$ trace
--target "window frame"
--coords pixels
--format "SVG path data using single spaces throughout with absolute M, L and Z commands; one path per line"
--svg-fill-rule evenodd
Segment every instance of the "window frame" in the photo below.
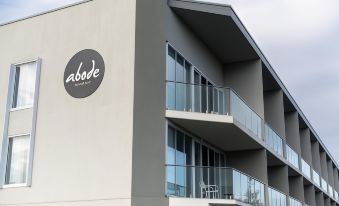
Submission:
M 31 138 L 31 134 L 29 133 L 24 133 L 20 134 L 7 136 L 8 140 L 12 138 L 18 138 L 28 136 L 29 138 L 29 146 L 28 151 L 27 164 L 28 162 L 26 169 L 26 183 L 19 183 L 7 184 L 5 183 L 7 174 L 8 154 L 9 156 L 8 152 L 6 158 L 7 158 L 6 163 L 6 169 L 4 179 L 4 183 L 3 188 L 21 187 L 22 187 L 26 186 L 28 178 L 29 162 L 29 157 L 31 148 L 30 146 Z M 8 146 L 9 148 L 9 143 Z
M 2 143 L 0 165 L 0 189 L 10 188 L 17 187 L 30 187 L 32 184 L 32 176 L 33 158 L 35 141 L 37 114 L 38 100 L 39 96 L 40 82 L 41 66 L 42 62 L 41 58 L 38 58 L 24 61 L 10 65 L 9 79 L 8 84 L 7 100 L 4 126 Z M 28 135 L 29 134 L 30 138 L 28 160 L 26 183 L 14 184 L 5 184 L 5 179 L 7 167 L 9 139 L 15 136 L 19 136 Z M 12 101 L 14 93 L 15 75 L 15 71 L 19 66 L 25 64 L 32 63 L 36 61 L 36 76 L 35 80 L 33 104 L 31 107 L 27 107 L 17 108 L 12 109 Z M 8 134 L 9 122 L 10 113 L 24 109 L 32 109 L 32 126 L 30 132 L 27 134 L 20 134 L 10 135 Z
M 31 60 L 27 61 L 14 64 L 12 65 L 14 66 L 13 70 L 13 81 L 12 85 L 13 87 L 11 101 L 11 110 L 9 111 L 16 111 L 20 110 L 29 109 L 33 108 L 34 104 L 34 100 L 33 103 L 33 104 L 22 106 L 17 107 L 13 108 L 14 94 L 14 89 L 16 82 L 15 76 L 17 71 L 17 69 L 21 69 L 21 66 L 26 64 L 35 63 L 36 63 L 36 67 L 39 67 L 38 66 L 38 60 Z M 36 69 L 35 73 L 37 72 L 37 68 Z M 19 86 L 20 82 L 20 80 L 18 83 Z

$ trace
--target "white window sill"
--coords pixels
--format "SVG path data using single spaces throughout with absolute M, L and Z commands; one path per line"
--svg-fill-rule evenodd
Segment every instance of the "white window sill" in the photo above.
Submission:
M 32 104 L 31 106 L 20 107 L 16 108 L 11 108 L 10 110 L 11 112 L 23 110 L 28 109 L 32 109 L 33 108 Z
M 30 186 L 26 183 L 22 183 L 18 184 L 10 184 L 4 185 L 3 184 L 2 189 L 13 188 L 25 187 L 29 187 Z

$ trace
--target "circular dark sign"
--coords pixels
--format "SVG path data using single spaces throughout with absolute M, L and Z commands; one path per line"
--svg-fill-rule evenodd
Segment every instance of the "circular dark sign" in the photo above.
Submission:
M 79 52 L 72 57 L 68 63 L 65 70 L 64 75 L 64 86 L 69 95 L 76 98 L 84 98 L 89 96 L 95 92 L 100 85 L 102 81 L 104 76 L 105 68 L 104 61 L 102 57 L 97 51 L 90 49 L 86 49 Z

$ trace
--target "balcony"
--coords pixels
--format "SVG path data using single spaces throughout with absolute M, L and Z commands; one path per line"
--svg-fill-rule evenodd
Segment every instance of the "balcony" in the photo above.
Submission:
M 246 150 L 262 148 L 263 138 L 263 120 L 252 110 L 244 102 L 231 88 L 208 85 L 199 85 L 179 82 L 167 81 L 166 84 L 167 91 L 166 100 L 166 117 L 177 124 L 189 131 L 193 131 L 203 137 L 211 143 L 218 146 L 226 151 Z M 234 142 L 230 145 L 228 142 Z
M 314 170 L 312 170 L 312 177 L 314 182 L 316 186 L 320 187 L 321 185 L 320 181 L 320 177 L 318 173 Z
M 302 173 L 308 178 L 311 179 L 311 168 L 309 164 L 301 158 L 301 169 Z
M 327 185 L 327 181 L 326 183 L 325 179 L 321 178 L 321 187 L 326 194 L 328 192 L 327 188 L 328 186 Z
M 262 124 L 263 120 L 252 110 L 245 103 L 231 88 L 208 85 L 201 85 L 179 82 L 167 81 L 166 86 L 167 91 L 166 100 L 166 106 L 167 110 L 171 110 L 209 114 L 226 115 L 231 116 L 247 130 L 259 139 L 263 139 L 262 130 Z
M 278 155 L 282 157 L 283 157 L 283 141 L 281 137 L 279 137 L 279 136 L 271 127 L 266 124 L 265 125 L 265 138 L 267 142 L 267 145 Z
M 186 166 L 176 165 L 166 165 L 166 196 L 171 197 L 182 197 L 191 198 L 229 200 L 236 200 L 240 202 L 252 205 L 261 206 L 265 205 L 265 185 L 261 182 L 237 170 L 231 168 L 221 167 Z
M 299 157 L 298 153 L 296 153 L 287 143 L 286 146 L 286 158 L 288 162 L 292 165 L 298 170 L 300 169 L 299 166 Z
M 205 85 L 171 81 L 166 81 L 166 117 L 183 128 L 196 134 L 198 134 L 212 144 L 217 145 L 222 149 L 226 151 L 232 151 L 252 149 L 256 149 L 265 147 L 269 148 L 275 156 L 285 159 L 290 166 L 309 180 L 315 185 L 320 187 L 326 193 L 330 192 L 328 186 L 325 180 L 320 177 L 307 162 L 302 159 L 300 155 L 291 148 L 256 112 L 252 110 L 238 94 L 233 89 L 226 87 L 220 87 L 208 84 Z M 332 189 L 330 197 L 338 202 L 335 196 L 336 191 Z

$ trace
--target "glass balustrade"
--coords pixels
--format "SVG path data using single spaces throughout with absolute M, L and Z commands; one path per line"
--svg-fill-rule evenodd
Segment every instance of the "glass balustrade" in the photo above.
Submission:
M 313 180 L 316 185 L 320 187 L 320 177 L 318 173 L 314 170 L 311 171 L 313 171 L 312 174 Z
M 229 106 L 228 104 L 230 89 L 226 88 L 218 87 L 210 85 L 200 85 L 182 82 L 166 81 L 166 108 L 171 110 L 184 111 L 206 113 L 226 115 L 230 112 L 225 109 Z
M 337 201 L 339 201 L 338 196 L 338 192 L 334 190 L 334 199 Z
M 283 142 L 282 138 L 280 138 L 266 123 L 265 125 L 265 136 L 267 143 L 268 146 L 274 150 L 274 152 L 281 156 L 283 156 Z
M 270 187 L 268 187 L 268 198 L 269 204 L 267 205 L 272 206 L 285 206 L 287 205 L 286 196 L 286 195 L 281 192 Z
M 260 206 L 265 205 L 265 190 L 264 184 L 259 181 L 232 168 L 187 166 L 171 165 L 166 165 L 166 195 L 169 196 L 193 198 L 227 199 L 234 199 L 251 205 Z
M 291 197 L 289 197 L 289 206 L 302 206 L 302 203 L 299 201 Z
M 232 89 L 210 85 L 200 85 L 188 83 L 167 81 L 166 86 L 166 109 L 172 110 L 204 113 L 226 115 L 232 115 L 234 119 L 235 119 L 258 138 L 262 138 L 262 128 L 263 120 L 252 110 L 246 104 Z
M 328 192 L 330 196 L 330 197 L 334 197 L 333 193 L 333 189 L 332 186 L 328 185 Z
M 304 175 L 310 179 L 311 179 L 311 169 L 310 165 L 301 158 L 301 170 Z
M 327 183 L 322 177 L 321 179 L 321 187 L 326 193 L 327 191 Z
M 288 145 L 286 143 L 286 158 L 288 162 L 292 164 L 295 168 L 299 169 L 299 157 L 297 153 Z
M 231 90 L 230 95 L 230 104 L 231 102 L 230 108 L 230 112 L 233 117 L 244 126 L 253 133 L 259 138 L 262 138 L 262 124 L 263 122 L 261 118 L 252 110 L 248 107 L 245 103 L 236 93 Z

